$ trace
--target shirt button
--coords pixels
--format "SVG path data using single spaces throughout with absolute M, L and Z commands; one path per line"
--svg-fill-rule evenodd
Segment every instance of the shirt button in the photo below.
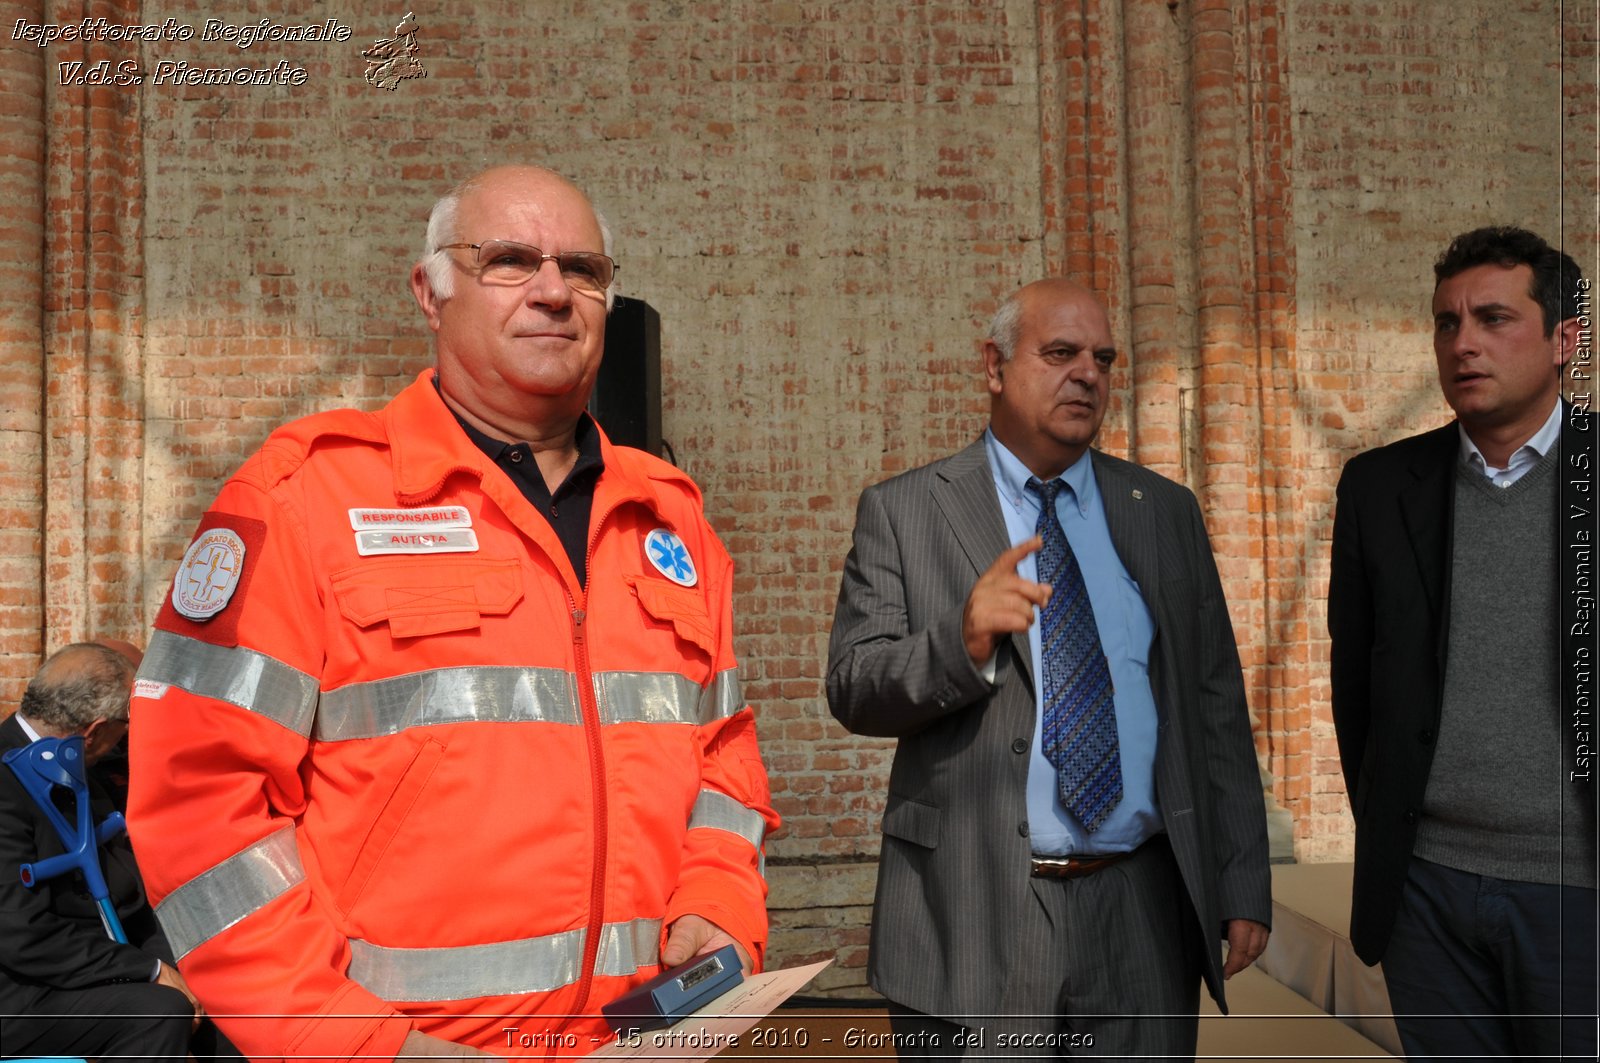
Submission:
M 1028 748 L 1028 741 L 1019 737 L 1012 744 L 1012 751 L 1017 754 L 1022 754 L 1026 752 Z
M 509 457 L 510 461 L 515 464 L 519 464 L 522 460 L 522 454 L 520 450 L 511 450 Z
M 550 512 L 552 517 L 558 517 L 558 508 L 553 502 L 550 508 Z

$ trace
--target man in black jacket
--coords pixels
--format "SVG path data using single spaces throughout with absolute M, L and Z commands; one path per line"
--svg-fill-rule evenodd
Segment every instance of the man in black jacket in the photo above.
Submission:
M 1595 1055 L 1596 911 L 1594 789 L 1579 764 L 1560 662 L 1572 659 L 1572 632 L 1561 630 L 1558 525 L 1562 482 L 1572 475 L 1588 419 L 1560 401 L 1561 374 L 1583 341 L 1579 301 L 1587 288 L 1573 260 L 1527 230 L 1488 227 L 1458 236 L 1435 265 L 1433 340 L 1441 389 L 1457 421 L 1350 459 L 1339 482 L 1329 597 L 1333 716 L 1357 833 L 1351 935 L 1356 952 L 1368 965 L 1381 961 L 1403 1047 L 1410 1057 Z
M 125 833 L 99 847 L 100 863 L 115 907 L 130 943 L 124 945 L 109 938 L 81 875 L 74 872 L 24 888 L 19 877 L 20 865 L 64 852 L 56 830 L 9 767 L 0 767 L 0 1041 L 6 1054 L 91 1056 L 126 1060 L 237 1055 L 210 1023 L 202 1023 L 196 1000 L 172 962 L 171 952 L 149 904 Z M 95 763 L 118 744 L 125 733 L 137 651 L 80 642 L 61 649 L 47 660 L 26 689 L 17 713 L 0 723 L 0 755 L 45 737 L 83 736 L 86 765 Z M 96 824 L 113 810 L 111 798 L 90 773 L 91 802 Z M 53 792 L 69 822 L 73 822 L 73 800 L 60 788 Z

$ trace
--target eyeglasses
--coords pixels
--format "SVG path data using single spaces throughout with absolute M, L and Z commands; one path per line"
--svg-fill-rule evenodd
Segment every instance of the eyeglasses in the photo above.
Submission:
M 515 286 L 524 283 L 538 271 L 546 261 L 554 261 L 563 279 L 571 288 L 602 293 L 610 285 L 618 268 L 614 260 L 604 254 L 592 252 L 566 252 L 558 254 L 547 254 L 537 247 L 506 240 L 489 240 L 481 243 L 454 243 L 440 246 L 439 250 L 456 249 L 473 249 L 480 277 L 485 283 L 500 286 Z

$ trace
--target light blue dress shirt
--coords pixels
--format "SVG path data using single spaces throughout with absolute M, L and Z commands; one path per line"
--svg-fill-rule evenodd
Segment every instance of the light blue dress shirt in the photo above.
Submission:
M 1154 776 L 1158 717 L 1148 673 L 1149 653 L 1154 634 L 1154 621 L 1135 583 L 1114 549 L 1088 452 L 1059 477 L 1068 487 L 1057 496 L 1057 515 L 1081 568 L 1112 678 L 1124 791 L 1121 801 L 1092 835 L 1060 803 L 1055 769 L 1042 753 L 1043 694 L 1037 692 L 1034 731 L 1030 749 L 1027 794 L 1030 838 L 1035 854 L 1086 856 L 1130 851 L 1164 829 L 1156 800 Z M 1034 536 L 1040 512 L 1040 498 L 1024 487 L 1033 474 L 987 430 L 986 449 L 1010 543 L 1016 544 Z M 1037 615 L 1027 634 L 1034 677 L 1043 676 Z M 1019 563 L 1018 575 L 1037 582 L 1037 553 Z

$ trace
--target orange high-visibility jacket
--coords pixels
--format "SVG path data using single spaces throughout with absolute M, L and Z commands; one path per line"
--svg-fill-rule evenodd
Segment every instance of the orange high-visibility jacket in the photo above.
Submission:
M 187 550 L 144 659 L 132 707 L 130 828 L 149 891 L 190 986 L 236 1044 L 251 1057 L 393 1055 L 411 1028 L 506 1055 L 587 1054 L 605 1041 L 599 1006 L 657 971 L 667 926 L 688 912 L 710 919 L 761 958 L 767 932 L 760 841 L 777 823 L 732 650 L 731 561 L 704 519 L 697 487 L 670 464 L 604 440 L 589 532 L 587 591 L 580 584 L 551 526 L 457 426 L 427 371 L 377 414 L 345 410 L 306 418 L 279 429 L 224 487 Z

